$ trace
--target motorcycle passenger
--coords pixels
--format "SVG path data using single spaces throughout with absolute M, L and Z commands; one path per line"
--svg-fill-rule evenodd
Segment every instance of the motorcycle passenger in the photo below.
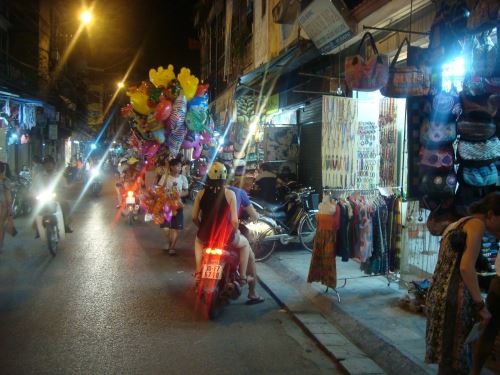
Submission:
M 204 246 L 224 247 L 228 243 L 240 252 L 240 284 L 249 284 L 248 304 L 253 304 L 263 302 L 262 298 L 256 294 L 255 259 L 248 240 L 239 233 L 238 226 L 237 201 L 236 194 L 230 189 L 225 187 L 225 182 L 227 178 L 227 172 L 225 166 L 219 162 L 214 162 L 209 171 L 204 189 L 197 194 L 192 211 L 192 219 L 198 230 L 195 242 L 196 278 L 199 278 Z
M 116 188 L 118 203 L 116 208 L 120 208 L 122 204 L 123 197 L 129 189 L 133 187 L 137 180 L 139 176 L 140 172 L 137 166 L 138 158 L 132 157 L 128 159 L 122 159 L 118 168 L 119 171 L 118 180 L 116 184 Z
M 67 187 L 65 183 L 65 179 L 61 178 L 56 169 L 56 164 L 54 158 L 51 156 L 46 156 L 43 163 L 44 171 L 38 175 L 37 180 L 34 184 L 36 191 L 41 191 L 47 188 L 47 186 L 54 186 L 53 190 L 56 194 L 56 196 L 62 211 L 65 230 L 66 233 L 72 233 L 73 231 L 70 226 L 71 219 L 70 214 L 70 204 L 65 198 Z
M 269 163 L 262 163 L 259 168 L 259 173 L 255 181 L 255 190 L 254 192 L 256 197 L 261 199 L 267 202 L 271 202 L 271 203 L 276 201 L 277 185 L 277 175 L 273 172 Z

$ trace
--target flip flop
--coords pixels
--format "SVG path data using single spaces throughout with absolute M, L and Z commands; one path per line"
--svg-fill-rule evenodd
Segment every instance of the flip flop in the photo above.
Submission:
M 249 298 L 246 302 L 245 304 L 248 305 L 253 305 L 261 303 L 265 301 L 266 300 L 262 297 L 260 296 L 256 298 Z

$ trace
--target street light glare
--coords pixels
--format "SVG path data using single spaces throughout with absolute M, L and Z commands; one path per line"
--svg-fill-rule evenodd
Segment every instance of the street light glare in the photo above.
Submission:
M 124 82 L 121 81 L 117 83 L 117 87 L 120 89 L 124 87 Z
M 92 20 L 92 15 L 90 11 L 84 11 L 81 15 L 81 21 L 85 24 L 89 24 Z

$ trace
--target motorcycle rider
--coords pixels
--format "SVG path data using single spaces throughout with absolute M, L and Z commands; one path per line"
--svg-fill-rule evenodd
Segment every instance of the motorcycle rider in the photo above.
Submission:
M 128 160 L 125 158 L 122 159 L 118 168 L 119 175 L 115 187 L 117 193 L 117 197 L 118 203 L 116 207 L 117 209 L 121 207 L 122 203 L 123 197 L 127 190 L 133 187 L 137 180 L 140 174 L 140 172 L 137 166 L 138 159 L 132 156 Z
M 53 187 L 53 190 L 56 194 L 63 216 L 65 231 L 67 233 L 72 233 L 73 231 L 70 226 L 71 221 L 70 212 L 70 204 L 65 198 L 67 187 L 66 180 L 60 175 L 56 169 L 56 164 L 54 159 L 51 155 L 44 157 L 43 164 L 44 168 L 43 172 L 38 175 L 36 181 L 34 181 L 35 191 L 40 191 L 45 190 L 48 186 Z
M 256 293 L 255 288 L 256 284 L 255 259 L 248 240 L 239 233 L 238 226 L 238 213 L 236 193 L 225 187 L 227 176 L 227 170 L 221 162 L 214 162 L 209 170 L 205 187 L 197 194 L 192 211 L 192 219 L 198 230 L 195 242 L 196 278 L 200 278 L 200 270 L 204 246 L 224 247 L 227 243 L 239 250 L 240 256 L 240 285 L 249 284 L 249 291 L 247 304 L 256 304 L 265 300 Z

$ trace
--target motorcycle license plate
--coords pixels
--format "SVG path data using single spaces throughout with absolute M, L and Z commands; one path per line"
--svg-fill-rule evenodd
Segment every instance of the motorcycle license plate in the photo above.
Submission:
M 126 198 L 126 202 L 127 206 L 129 204 L 135 205 L 135 197 L 128 197 Z
M 222 278 L 223 267 L 221 265 L 215 264 L 207 264 L 203 266 L 202 274 L 202 278 L 207 279 L 214 279 L 218 280 Z

